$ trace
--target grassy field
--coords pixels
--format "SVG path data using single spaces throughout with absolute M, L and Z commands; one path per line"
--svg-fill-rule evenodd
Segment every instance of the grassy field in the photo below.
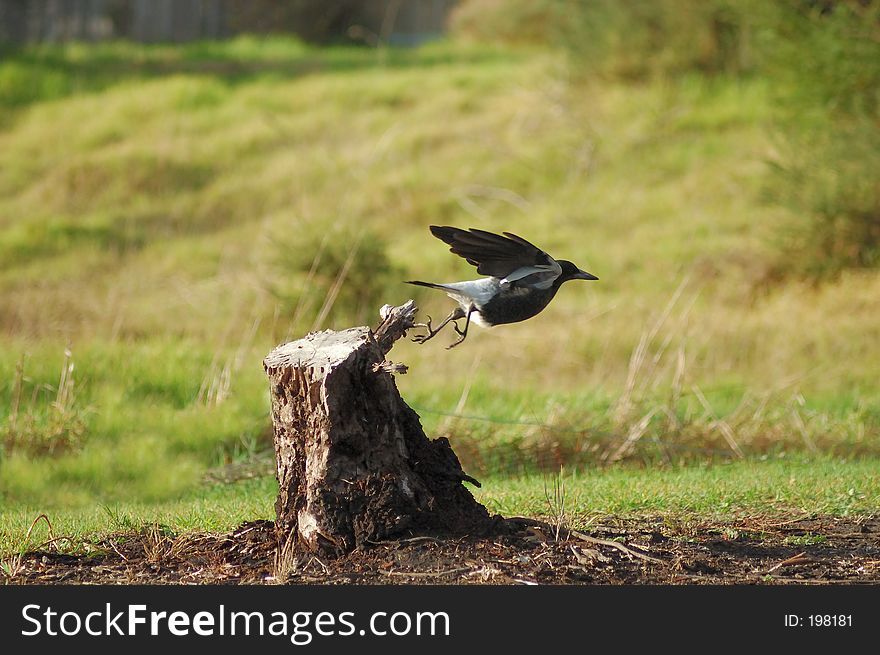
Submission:
M 784 515 L 794 519 L 817 515 L 854 516 L 874 514 L 880 486 L 874 461 L 849 462 L 836 459 L 793 457 L 669 469 L 653 468 L 638 471 L 628 467 L 518 476 L 492 476 L 482 479 L 482 489 L 471 488 L 478 500 L 494 513 L 510 516 L 532 516 L 584 529 L 592 523 L 614 517 L 654 516 L 672 520 L 713 520 L 722 522 L 744 517 Z M 174 534 L 192 531 L 229 532 L 247 520 L 273 519 L 277 483 L 269 475 L 228 484 L 210 484 L 172 500 L 157 502 L 131 501 L 81 506 L 47 514 L 52 529 L 41 519 L 25 539 L 35 519 L 45 510 L 44 506 L 24 504 L 0 510 L 0 552 L 16 552 L 62 536 L 57 546 L 61 551 L 85 552 L 104 535 L 130 533 L 155 526 Z
M 880 275 L 854 271 L 819 285 L 794 280 L 768 285 L 780 228 L 795 218 L 789 209 L 769 201 L 769 164 L 780 148 L 772 88 L 762 76 L 684 75 L 629 81 L 575 79 L 563 56 L 545 51 L 438 43 L 417 50 L 313 49 L 287 39 L 242 39 L 185 46 L 71 45 L 4 51 L 0 64 L 0 491 L 4 506 L 2 548 L 15 547 L 39 512 L 48 513 L 57 534 L 83 534 L 156 520 L 181 529 L 221 529 L 246 518 L 271 516 L 271 478 L 226 486 L 204 483 L 206 471 L 249 460 L 270 448 L 267 391 L 260 360 L 277 343 L 315 329 L 377 322 L 377 307 L 412 297 L 435 318 L 449 310 L 444 297 L 400 284 L 404 279 L 459 280 L 474 273 L 426 231 L 432 222 L 513 231 L 599 275 L 600 282 L 568 285 L 544 314 L 526 323 L 472 334 L 463 346 L 447 352 L 439 341 L 397 346 L 394 358 L 412 367 L 397 383 L 432 435 L 448 435 L 468 471 L 484 479 L 483 500 L 504 513 L 543 513 L 545 475 L 578 470 L 567 487 L 579 490 L 576 512 L 763 510 L 785 507 L 833 513 L 875 511 L 880 447 Z M 785 472 L 792 455 L 799 475 Z

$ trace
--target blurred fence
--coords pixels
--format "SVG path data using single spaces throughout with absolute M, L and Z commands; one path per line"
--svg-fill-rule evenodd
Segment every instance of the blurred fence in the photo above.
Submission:
M 80 40 L 129 39 L 142 42 L 184 42 L 202 39 L 218 39 L 239 33 L 293 33 L 312 41 L 356 40 L 372 44 L 383 42 L 404 45 L 416 44 L 436 36 L 444 31 L 447 17 L 456 0 L 78 0 L 0 0 L 0 41 L 16 43 Z
M 92 41 L 113 38 L 129 38 L 140 41 L 182 41 L 224 37 L 227 32 L 227 0 L 0 0 L 0 39 L 10 42 L 55 42 L 73 40 Z

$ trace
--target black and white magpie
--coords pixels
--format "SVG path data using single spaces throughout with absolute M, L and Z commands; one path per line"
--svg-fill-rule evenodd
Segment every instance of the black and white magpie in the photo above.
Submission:
M 467 230 L 446 226 L 429 226 L 432 234 L 451 246 L 450 251 L 462 257 L 477 268 L 477 273 L 488 276 L 478 280 L 438 284 L 420 281 L 408 281 L 407 283 L 441 290 L 460 304 L 436 328 L 432 327 L 430 315 L 426 324 L 418 324 L 428 330 L 427 334 L 415 336 L 414 341 L 423 343 L 434 337 L 447 323 L 452 322 L 459 339 L 447 348 L 452 348 L 465 340 L 471 320 L 483 327 L 518 322 L 531 318 L 543 310 L 555 296 L 561 284 L 569 280 L 598 280 L 596 276 L 580 269 L 569 260 L 556 260 L 545 252 L 519 236 L 506 232 L 501 235 L 473 228 Z M 457 319 L 466 318 L 463 330 L 458 327 Z

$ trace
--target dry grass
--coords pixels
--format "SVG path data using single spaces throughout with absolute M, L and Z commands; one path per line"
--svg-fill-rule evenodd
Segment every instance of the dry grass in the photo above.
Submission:
M 77 401 L 75 391 L 74 364 L 71 351 L 66 349 L 57 385 L 37 384 L 25 374 L 25 356 L 21 357 L 16 365 L 13 383 L 12 402 L 8 416 L 0 424 L 0 444 L 6 454 L 18 451 L 34 456 L 53 455 L 76 449 L 80 446 L 85 435 L 87 410 Z M 29 398 L 23 398 L 25 386 L 31 387 Z
M 22 559 L 25 554 L 31 550 L 35 550 L 54 543 L 56 540 L 53 534 L 52 524 L 46 514 L 39 514 L 32 522 L 20 544 L 17 551 L 0 560 L 0 571 L 6 578 L 11 580 L 16 578 L 22 569 Z M 32 533 L 37 525 L 41 520 L 45 522 L 48 527 L 49 535 L 49 540 L 41 544 L 31 544 Z

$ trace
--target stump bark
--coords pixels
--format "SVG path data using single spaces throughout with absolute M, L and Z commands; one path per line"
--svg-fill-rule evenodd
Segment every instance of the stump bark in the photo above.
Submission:
M 392 372 L 405 372 L 407 367 L 386 362 L 385 355 L 413 324 L 417 307 L 411 301 L 399 307 L 382 307 L 382 324 L 374 331 L 367 327 L 311 333 L 303 339 L 278 346 L 264 359 L 264 368 L 269 378 L 279 494 L 275 504 L 280 543 L 293 544 L 295 549 L 328 554 L 342 554 L 367 543 L 415 534 L 485 534 L 494 522 L 461 482 L 465 480 L 480 485 L 465 473 L 446 438 L 431 440 L 424 434 L 418 415 L 401 399 Z

